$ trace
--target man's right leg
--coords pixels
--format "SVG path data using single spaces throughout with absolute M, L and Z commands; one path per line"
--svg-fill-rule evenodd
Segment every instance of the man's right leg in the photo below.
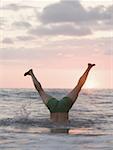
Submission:
M 48 100 L 52 97 L 48 95 L 43 89 L 40 83 L 36 78 L 31 68 L 29 71 L 24 74 L 24 76 L 29 75 L 31 76 L 33 82 L 35 87 L 42 99 L 45 104 L 47 104 Z

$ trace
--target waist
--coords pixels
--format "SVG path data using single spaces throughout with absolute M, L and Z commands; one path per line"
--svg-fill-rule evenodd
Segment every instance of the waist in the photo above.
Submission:
M 63 123 L 67 122 L 69 117 L 68 118 L 68 113 L 66 112 L 54 112 L 56 113 L 52 113 L 51 112 L 50 117 L 53 122 L 62 123 L 63 121 Z

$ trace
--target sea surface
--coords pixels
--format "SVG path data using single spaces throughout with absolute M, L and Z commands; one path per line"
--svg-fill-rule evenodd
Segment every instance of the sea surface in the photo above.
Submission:
M 95 89 L 91 90 L 82 90 L 76 102 L 70 111 L 70 119 L 69 123 L 61 125 L 56 124 L 52 124 L 49 118 L 49 111 L 43 103 L 37 92 L 33 89 L 0 89 L 0 150 L 72 150 L 113 150 L 113 90 L 104 90 L 106 89 L 98 90 Z M 63 89 L 46 89 L 47 93 L 55 97 L 60 99 L 67 94 L 71 90 Z

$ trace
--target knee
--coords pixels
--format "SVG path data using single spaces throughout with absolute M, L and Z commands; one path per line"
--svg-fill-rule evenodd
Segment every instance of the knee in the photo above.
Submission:
M 42 87 L 39 81 L 39 86 L 38 84 L 39 88 L 43 88 Z
M 39 83 L 37 84 L 35 84 L 35 88 L 39 91 L 42 89 L 41 84 Z
M 80 83 L 80 85 L 83 81 L 82 77 L 81 76 L 78 83 Z

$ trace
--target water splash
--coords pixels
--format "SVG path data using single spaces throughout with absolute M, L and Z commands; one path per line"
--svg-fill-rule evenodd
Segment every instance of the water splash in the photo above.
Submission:
M 28 110 L 28 108 L 31 104 L 32 103 L 28 103 L 26 104 L 22 104 L 22 105 L 16 113 L 17 114 L 13 117 L 17 119 L 18 118 L 19 119 L 23 119 L 21 118 L 25 119 L 29 119 L 31 114 L 30 110 Z

